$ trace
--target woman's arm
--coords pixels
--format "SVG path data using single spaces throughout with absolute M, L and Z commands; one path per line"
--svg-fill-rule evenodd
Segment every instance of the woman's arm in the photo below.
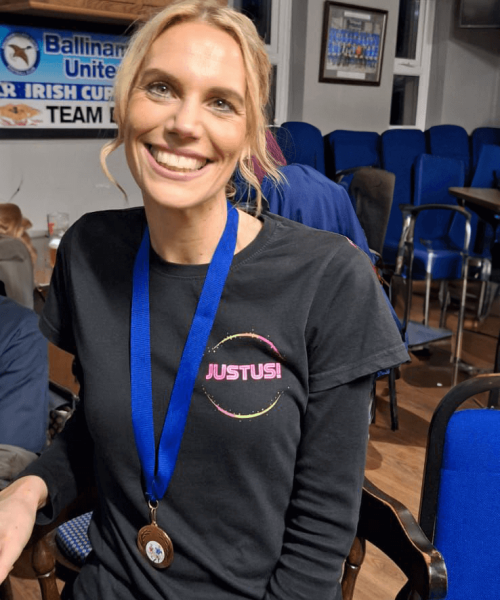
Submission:
M 68 505 L 85 488 L 93 484 L 93 453 L 91 440 L 86 426 L 83 408 L 80 401 L 79 405 L 61 433 L 55 439 L 50 447 L 36 460 L 27 467 L 16 481 L 0 492 L 0 582 L 5 579 L 30 537 L 35 523 L 48 523 L 57 517 L 62 508 Z
M 45 506 L 48 495 L 47 486 L 41 478 L 34 476 L 27 476 L 19 479 L 0 492 L 0 584 L 7 577 L 15 562 L 22 552 L 31 535 L 35 521 L 37 510 Z
M 368 437 L 370 389 L 374 380 L 370 375 L 329 390 L 315 392 L 310 395 L 307 412 L 303 424 L 303 432 L 297 456 L 294 488 L 288 509 L 286 527 L 280 559 L 270 580 L 263 600 L 341 600 L 340 580 L 345 558 L 349 551 L 355 535 L 361 497 Z
M 83 394 L 73 414 L 66 424 L 62 432 L 57 435 L 51 445 L 42 453 L 41 457 L 29 465 L 20 476 L 35 475 L 44 480 L 48 490 L 48 496 L 46 504 L 37 516 L 37 523 L 43 524 L 48 523 L 55 519 L 63 508 L 72 502 L 81 492 L 94 484 L 93 461 L 93 443 L 87 427 L 84 411 Z

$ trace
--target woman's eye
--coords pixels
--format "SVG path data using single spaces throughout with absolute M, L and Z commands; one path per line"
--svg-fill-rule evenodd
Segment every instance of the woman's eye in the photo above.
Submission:
M 146 85 L 146 90 L 150 93 L 156 96 L 159 96 L 163 98 L 168 98 L 173 94 L 170 88 L 167 84 L 160 82 L 154 82 Z
M 218 98 L 212 101 L 212 105 L 217 111 L 231 113 L 229 112 L 234 112 L 234 107 L 228 102 L 222 99 Z

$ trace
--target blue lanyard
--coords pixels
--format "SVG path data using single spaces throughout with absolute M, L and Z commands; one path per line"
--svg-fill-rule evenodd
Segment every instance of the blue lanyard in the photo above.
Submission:
M 228 201 L 226 226 L 218 244 L 209 267 L 182 355 L 172 391 L 170 401 L 159 444 L 158 465 L 155 473 L 156 456 L 154 434 L 150 341 L 149 284 L 149 231 L 146 227 L 134 264 L 130 340 L 131 391 L 132 417 L 136 446 L 144 475 L 147 499 L 157 503 L 164 495 L 173 474 L 186 422 L 195 382 L 212 327 L 235 250 L 238 225 L 238 212 Z

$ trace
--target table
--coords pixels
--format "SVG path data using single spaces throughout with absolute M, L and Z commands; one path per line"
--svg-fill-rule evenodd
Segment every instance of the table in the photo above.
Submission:
M 449 187 L 450 194 L 456 197 L 461 205 L 466 205 L 479 215 L 483 219 L 495 228 L 498 224 L 498 215 L 500 215 L 500 189 L 494 188 L 455 187 Z
M 500 216 L 500 189 L 494 188 L 454 187 L 449 187 L 450 194 L 457 198 L 460 204 L 465 205 L 475 212 L 483 220 L 491 224 L 495 232 L 498 225 Z M 500 334 L 497 343 L 496 353 L 493 371 L 495 373 L 500 372 Z M 490 397 L 488 403 L 489 406 L 498 406 L 500 398 L 498 390 L 490 393 Z

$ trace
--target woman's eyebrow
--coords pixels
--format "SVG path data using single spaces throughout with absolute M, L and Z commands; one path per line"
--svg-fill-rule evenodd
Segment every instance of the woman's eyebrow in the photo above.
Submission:
M 142 81 L 149 79 L 157 78 L 171 84 L 175 87 L 180 86 L 180 81 L 174 76 L 168 73 L 161 69 L 157 68 L 150 68 L 142 72 L 140 79 Z
M 182 89 L 183 86 L 180 80 L 175 76 L 159 68 L 151 68 L 145 70 L 140 77 L 140 81 L 149 80 L 157 78 L 170 84 L 176 90 Z M 208 89 L 209 94 L 215 96 L 220 96 L 236 103 L 243 107 L 245 106 L 245 99 L 240 93 L 233 88 L 222 86 L 215 86 Z
M 221 97 L 232 101 L 238 104 L 242 107 L 245 106 L 245 100 L 240 93 L 235 90 L 231 88 L 215 86 L 217 87 L 211 87 L 209 91 L 212 95 L 217 96 L 221 96 Z

